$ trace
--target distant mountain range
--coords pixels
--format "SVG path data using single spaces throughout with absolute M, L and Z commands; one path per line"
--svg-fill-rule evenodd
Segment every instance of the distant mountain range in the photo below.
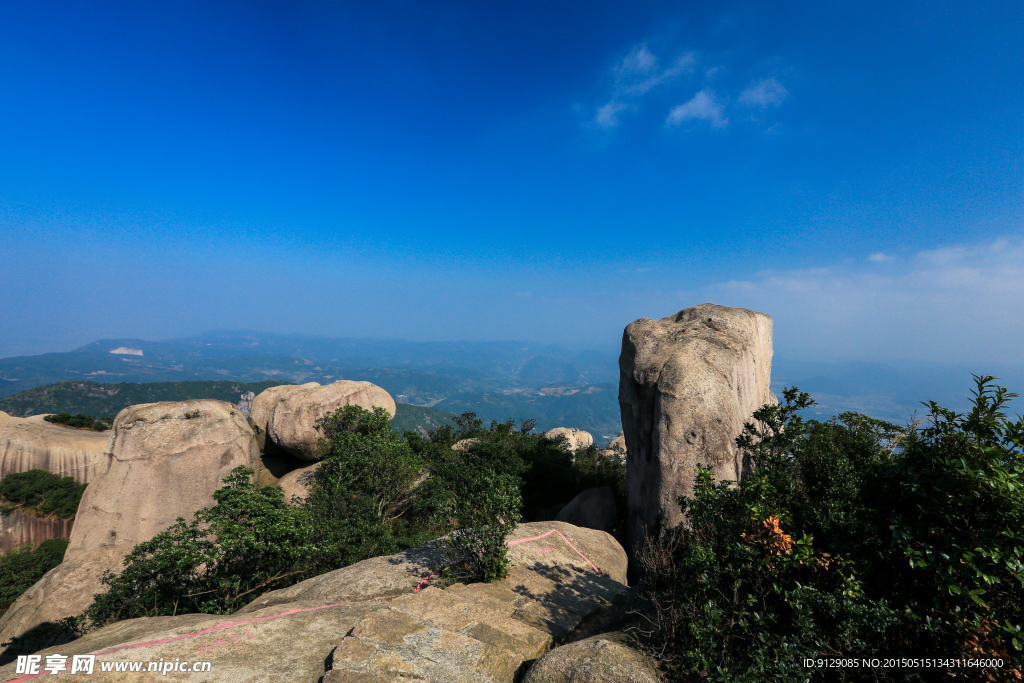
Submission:
M 70 381 L 110 384 L 214 381 L 228 384 L 327 383 L 342 379 L 367 380 L 385 388 L 399 403 L 457 414 L 471 409 L 484 420 L 535 419 L 539 430 L 568 425 L 590 431 L 600 443 L 619 433 L 617 354 L 613 351 L 571 351 L 559 346 L 519 342 L 428 342 L 320 337 L 249 332 L 215 331 L 188 338 L 153 342 L 134 339 L 99 340 L 71 352 L 0 358 L 0 399 L 37 387 Z M 970 372 L 994 374 L 1012 391 L 1024 390 L 1024 366 L 980 367 L 907 362 L 896 365 L 869 362 L 823 363 L 777 357 L 773 361 L 772 390 L 779 396 L 784 386 L 797 386 L 819 402 L 806 415 L 821 420 L 848 409 L 902 424 L 926 412 L 920 401 L 932 400 L 957 411 L 967 410 L 972 382 Z
M 133 339 L 100 340 L 70 352 L 0 359 L 0 399 L 42 386 L 59 385 L 46 391 L 50 394 L 69 390 L 59 382 L 99 382 L 106 386 L 122 386 L 118 400 L 151 399 L 152 392 L 177 397 L 183 385 L 193 385 L 189 390 L 214 399 L 212 389 L 196 386 L 199 381 L 215 381 L 224 386 L 256 383 L 264 387 L 282 383 L 329 382 L 345 379 L 370 381 L 384 388 L 401 404 L 437 409 L 434 421 L 472 409 L 482 420 L 535 419 L 540 430 L 569 425 L 593 432 L 598 440 L 619 433 L 616 359 L 592 352 L 572 352 L 560 347 L 514 342 L 418 343 L 382 340 L 342 339 L 218 331 L 192 338 L 155 342 Z M 19 406 L 42 406 L 39 393 L 17 396 Z M 396 421 L 416 412 L 413 422 L 421 424 L 428 414 L 402 408 Z M 80 405 L 96 405 L 85 414 L 106 414 L 94 400 Z M 153 389 L 157 384 L 169 383 L 167 389 Z M 137 383 L 147 389 L 127 387 Z M 90 393 L 103 393 L 93 386 Z

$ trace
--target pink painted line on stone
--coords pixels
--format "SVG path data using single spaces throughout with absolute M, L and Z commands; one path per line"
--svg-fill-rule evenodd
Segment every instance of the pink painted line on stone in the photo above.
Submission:
M 348 602 L 342 602 L 307 608 L 289 610 L 281 613 L 264 617 L 240 620 L 219 624 L 197 632 L 151 641 L 126 645 L 95 653 L 97 657 L 111 654 L 122 650 L 174 642 L 199 636 L 234 626 L 251 623 L 266 621 L 304 612 L 314 611 L 348 604 Z M 36 674 L 28 675 L 8 681 L 8 683 L 19 683 L 50 674 L 49 670 Z
M 600 569 L 565 537 L 561 532 L 556 529 L 552 529 L 549 531 L 535 537 L 513 541 L 508 543 L 509 546 L 517 545 L 523 543 L 542 539 L 552 534 L 557 534 L 581 557 L 593 568 L 598 575 L 603 575 Z

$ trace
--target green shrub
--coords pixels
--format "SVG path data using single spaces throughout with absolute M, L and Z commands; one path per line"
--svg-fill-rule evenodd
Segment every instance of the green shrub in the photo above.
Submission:
M 318 447 L 321 465 L 310 487 L 310 494 L 305 504 L 313 526 L 316 542 L 326 549 L 319 571 L 327 571 L 375 556 L 392 553 L 423 541 L 417 523 L 407 523 L 425 510 L 416 506 L 411 491 L 413 482 L 421 470 L 421 461 L 401 436 L 390 429 L 388 412 L 378 407 L 371 412 L 356 406 L 346 406 L 318 421 L 317 426 L 323 435 Z M 416 508 L 408 521 L 403 519 L 412 508 Z
M 68 519 L 75 516 L 86 484 L 80 484 L 70 477 L 61 477 L 40 468 L 23 472 L 9 474 L 0 481 L 0 495 L 15 505 L 45 515 L 52 515 L 62 519 Z M 7 507 L 4 514 L 11 510 Z
M 136 546 L 126 558 L 121 574 L 106 573 L 102 580 L 109 590 L 96 596 L 87 613 L 92 624 L 96 626 L 129 618 L 199 612 L 213 614 L 231 613 L 264 592 L 284 587 L 304 578 L 321 549 L 310 542 L 311 528 L 305 511 L 286 505 L 280 487 L 259 487 L 249 482 L 253 470 L 238 466 L 225 479 L 225 485 L 213 494 L 217 504 L 197 511 L 192 521 L 187 523 L 181 518 L 169 529 Z
M 989 385 L 992 377 L 978 377 L 973 411 L 961 416 L 929 403 L 931 425 L 919 433 L 849 412 L 827 422 L 803 422 L 797 412 L 814 403 L 808 395 L 787 388 L 784 405 L 761 407 L 736 442 L 745 451 L 747 476 L 739 485 L 713 481 L 710 470 L 698 468 L 693 500 L 679 498 L 686 523 L 663 531 L 646 545 L 639 558 L 644 574 L 640 591 L 649 599 L 647 641 L 672 681 L 928 680 L 918 670 L 867 668 L 822 669 L 802 667 L 804 657 L 879 658 L 1004 658 L 1004 670 L 974 673 L 992 680 L 1023 668 L 1021 630 L 1024 599 L 1021 530 L 1024 526 L 1024 466 L 1021 454 L 1024 421 L 1008 422 L 1000 409 L 1011 395 Z
M 108 418 L 106 422 L 98 420 L 91 416 L 80 414 L 72 415 L 68 413 L 60 413 L 53 415 L 48 415 L 44 417 L 46 421 L 57 424 L 62 424 L 70 427 L 101 432 L 109 429 L 113 421 Z
M 68 544 L 67 540 L 59 539 L 49 539 L 34 550 L 28 545 L 0 556 L 0 617 L 4 614 L 19 596 L 38 581 L 47 572 L 61 563 Z

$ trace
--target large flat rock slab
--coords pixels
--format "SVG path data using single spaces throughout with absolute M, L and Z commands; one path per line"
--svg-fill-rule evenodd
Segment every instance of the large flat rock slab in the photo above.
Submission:
M 367 601 L 328 606 L 297 603 L 285 609 L 276 606 L 244 616 L 187 615 L 126 620 L 107 626 L 70 643 L 49 648 L 36 654 L 59 654 L 70 657 L 76 654 L 97 654 L 94 673 L 85 679 L 99 683 L 115 683 L 129 679 L 133 681 L 222 681 L 226 683 L 316 683 L 324 674 L 328 658 L 347 633 L 368 613 L 385 608 L 386 603 Z M 176 672 L 145 672 L 146 665 L 161 661 L 211 662 L 211 671 L 204 674 Z M 142 672 L 101 672 L 101 663 L 145 662 Z M 18 680 L 15 662 L 0 667 L 0 681 Z
M 514 564 L 507 579 L 491 584 L 457 584 L 444 588 L 434 585 L 446 560 L 441 540 L 391 557 L 376 558 L 266 594 L 232 616 L 191 615 L 130 620 L 106 626 L 74 642 L 43 650 L 40 654 L 97 654 L 95 679 L 100 682 L 125 680 L 126 672 L 99 671 L 103 662 L 210 661 L 212 669 L 208 674 L 139 672 L 131 680 L 198 680 L 254 683 L 268 681 L 349 682 L 512 683 L 536 659 L 577 632 L 608 620 L 624 605 L 630 589 L 614 577 L 625 578 L 625 553 L 608 533 L 551 522 L 520 525 L 509 541 Z M 15 680 L 13 663 L 0 668 L 0 681 Z

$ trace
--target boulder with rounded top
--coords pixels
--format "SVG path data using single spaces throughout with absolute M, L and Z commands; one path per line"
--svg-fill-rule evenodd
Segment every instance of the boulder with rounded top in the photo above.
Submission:
M 268 424 L 274 408 L 278 402 L 284 397 L 316 387 L 320 387 L 320 383 L 313 382 L 300 385 L 282 385 L 270 387 L 259 394 L 252 400 L 249 417 L 253 424 L 257 439 L 258 446 L 261 452 L 265 452 L 267 441 L 266 437 Z
M 294 470 L 286 474 L 277 481 L 276 485 L 281 487 L 283 490 L 285 502 L 291 503 L 293 498 L 304 499 L 309 496 L 310 486 L 320 466 L 319 462 L 305 467 Z
M 320 387 L 313 383 L 276 392 L 265 401 L 259 400 L 268 392 L 282 387 L 274 387 L 256 397 L 253 404 L 254 423 L 259 427 L 267 404 L 272 404 L 266 418 L 266 439 L 264 450 L 269 450 L 271 444 L 302 461 L 315 461 L 318 441 L 322 435 L 315 426 L 319 419 L 347 405 L 357 405 L 369 411 L 382 406 L 393 419 L 396 409 L 396 403 L 385 390 L 369 382 L 344 380 Z
M 230 403 L 213 400 L 192 400 L 137 405 L 122 410 L 115 420 L 103 467 L 84 493 L 65 557 L 70 558 L 126 539 L 136 544 L 152 538 L 172 525 L 179 516 L 190 521 L 195 512 L 214 503 L 213 492 L 223 486 L 223 480 L 235 467 L 244 466 L 255 470 L 258 464 L 258 450 L 254 433 L 241 413 Z
M 569 450 L 574 451 L 581 448 L 586 448 L 594 443 L 593 437 L 590 433 L 574 428 L 568 428 L 560 427 L 548 431 L 544 433 L 545 437 L 553 440 L 561 437 L 565 438 Z
M 603 454 L 608 455 L 619 455 L 624 457 L 627 452 L 626 447 L 624 432 L 622 430 L 602 451 Z
M 658 683 L 660 679 L 650 659 L 632 646 L 629 637 L 619 631 L 599 635 L 558 647 L 548 652 L 535 662 L 525 676 L 522 683 Z
M 617 512 L 617 508 L 613 490 L 609 485 L 585 490 L 578 495 L 557 514 L 556 521 L 569 523 L 575 526 L 609 532 L 613 530 Z

